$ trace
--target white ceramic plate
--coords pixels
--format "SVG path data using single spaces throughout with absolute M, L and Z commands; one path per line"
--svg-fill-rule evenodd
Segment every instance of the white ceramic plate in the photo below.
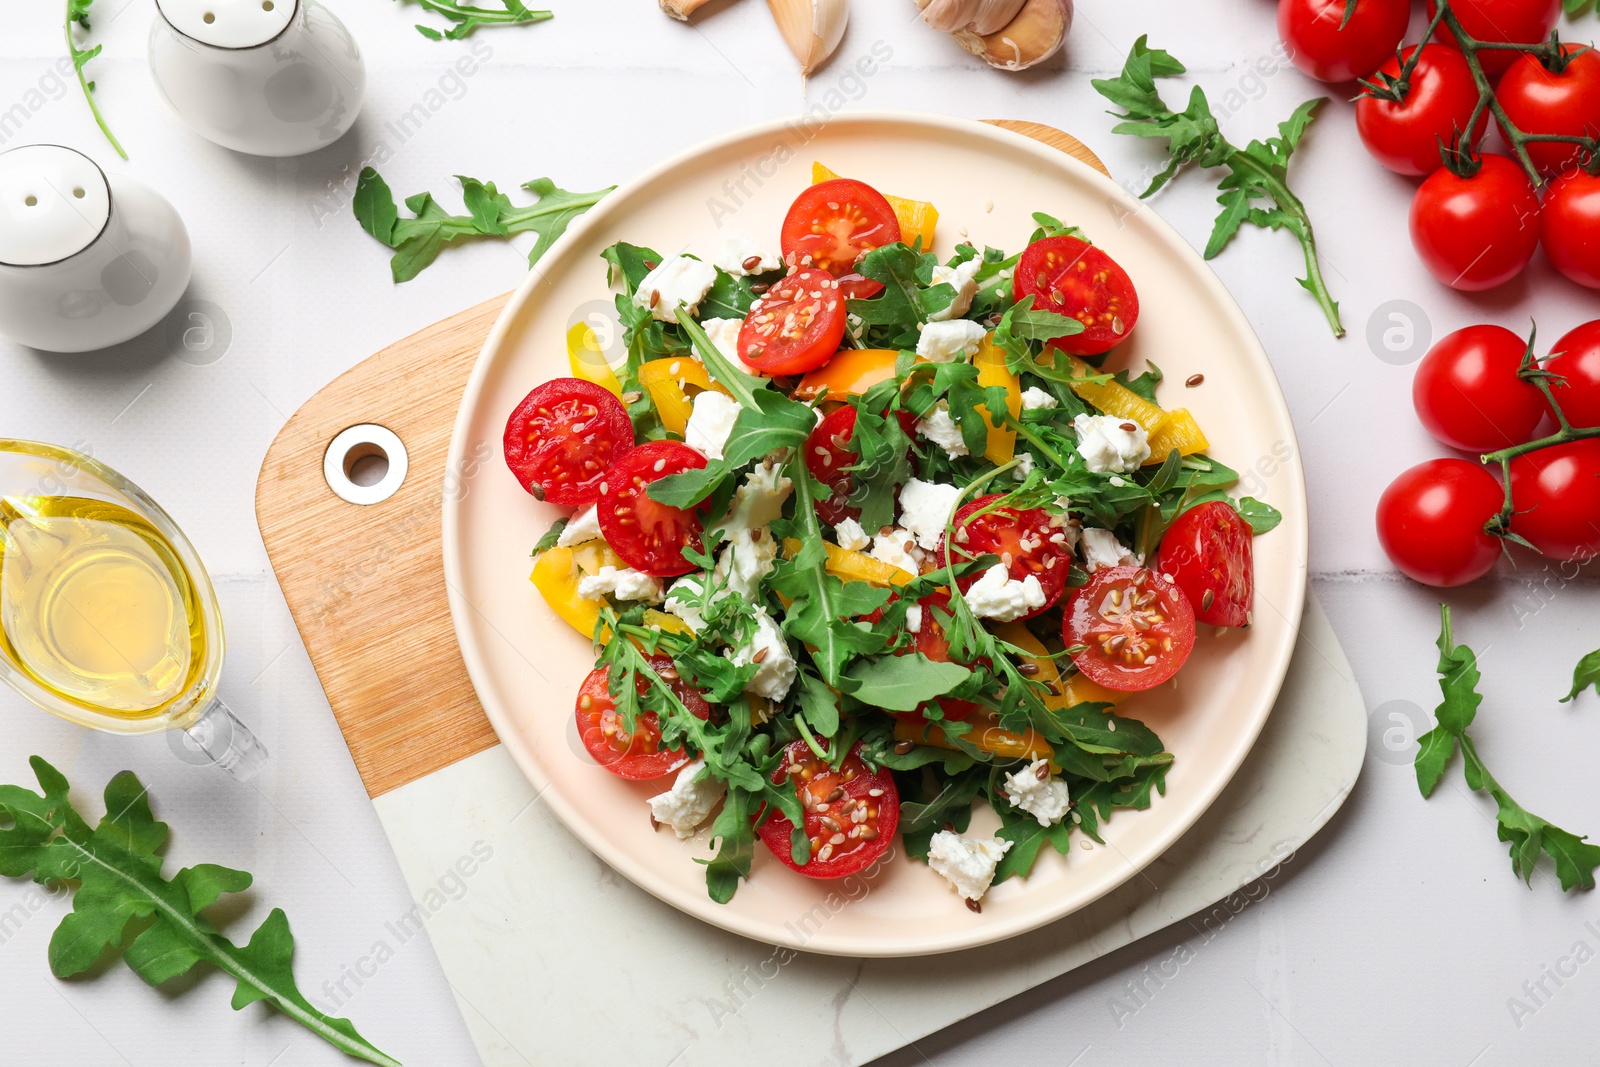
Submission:
M 574 225 L 521 286 L 493 331 L 469 382 L 454 432 L 449 470 L 477 474 L 447 480 L 443 543 L 451 606 L 465 662 L 490 720 L 527 777 L 573 833 L 606 862 L 653 895 L 712 924 L 768 943 L 851 956 L 903 956 L 950 951 L 1019 935 L 1079 909 L 1127 880 L 1180 837 L 1227 784 L 1254 741 L 1275 700 L 1293 648 L 1303 602 L 1307 548 L 1306 493 L 1290 416 L 1266 356 L 1237 305 L 1195 252 L 1156 214 L 1107 178 L 1052 147 L 986 124 L 919 113 L 857 113 L 809 130 L 798 122 L 763 126 L 703 145 L 620 188 Z M 1282 527 L 1256 541 L 1257 600 L 1252 628 L 1203 634 L 1177 685 L 1137 696 L 1125 708 L 1157 731 L 1177 758 L 1163 796 L 1146 812 L 1118 812 L 1104 830 L 1109 847 L 1074 849 L 1068 858 L 1046 849 L 1030 878 L 995 886 L 976 915 L 926 866 L 898 854 L 871 877 L 823 883 L 792 874 L 759 844 L 752 875 L 727 906 L 709 900 L 697 857 L 710 855 L 704 832 L 690 843 L 652 830 L 645 801 L 661 784 L 622 782 L 583 756 L 573 725 L 573 694 L 594 660 L 586 641 L 554 616 L 529 582 L 531 545 L 562 510 L 531 500 L 497 459 L 506 416 L 534 384 L 567 374 L 564 333 L 576 314 L 610 301 L 600 250 L 620 239 L 672 253 L 716 254 L 724 230 L 734 226 L 773 244 L 786 207 L 808 180 L 813 158 L 887 192 L 933 202 L 941 212 L 935 250 L 945 257 L 961 238 L 1019 251 L 1041 210 L 1080 226 L 1127 269 L 1141 296 L 1141 318 L 1110 366 L 1158 364 L 1167 375 L 1160 399 L 1193 410 L 1212 442 L 1211 454 L 1247 475 L 1244 489 L 1284 512 Z M 973 819 L 979 832 L 998 824 L 985 805 Z M 1199 372 L 1204 385 L 1186 389 L 1185 380 Z

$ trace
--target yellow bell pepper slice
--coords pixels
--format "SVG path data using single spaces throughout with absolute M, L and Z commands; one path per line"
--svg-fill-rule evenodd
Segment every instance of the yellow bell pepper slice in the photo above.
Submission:
M 1055 709 L 1065 709 L 1084 702 L 1099 702 L 1115 704 L 1126 695 L 1102 687 L 1077 672 L 1066 678 L 1062 677 L 1056 660 L 1048 656 L 1046 648 L 1032 632 L 1018 620 L 995 627 L 995 633 L 1003 640 L 1029 653 L 1029 660 L 1037 669 L 1034 679 L 1055 686 L 1059 693 L 1044 697 L 1045 706 Z
M 1208 441 L 1191 413 L 1186 409 L 1177 409 L 1168 413 L 1168 418 L 1149 438 L 1150 456 L 1146 461 L 1146 465 L 1162 463 L 1174 447 L 1184 456 L 1205 452 L 1209 447 Z
M 913 580 L 915 576 L 898 567 L 857 551 L 848 550 L 824 541 L 826 555 L 825 570 L 844 580 L 857 580 L 885 586 L 902 586 Z M 783 543 L 785 555 L 791 557 L 800 551 L 801 542 L 794 538 L 786 538 Z
M 1007 390 L 1007 407 L 1012 417 L 1017 417 L 1021 410 L 1021 390 L 1019 378 L 1007 368 L 1004 350 L 992 345 L 992 333 L 986 337 L 972 360 L 978 371 L 977 383 L 982 389 L 997 385 Z M 1010 462 L 1015 453 L 1015 431 L 1006 426 L 998 425 L 984 408 L 989 430 L 984 456 L 992 463 L 998 465 Z
M 893 379 L 899 353 L 893 350 L 871 349 L 845 349 L 838 352 L 823 366 L 808 372 L 802 377 L 795 391 L 795 397 L 805 400 L 814 399 L 826 389 L 828 397 L 842 399 L 845 395 L 861 394 L 883 381 Z
M 555 547 L 541 554 L 535 562 L 531 580 L 554 612 L 587 639 L 593 637 L 604 599 L 582 597 L 578 591 L 582 576 L 596 572 L 602 566 L 623 567 L 623 562 L 603 541 L 591 541 L 575 547 Z M 687 635 L 692 632 L 683 619 L 648 608 L 644 614 L 645 623 L 660 630 Z M 610 636 L 607 630 L 601 634 L 602 642 Z
M 596 384 L 620 397 L 622 390 L 621 383 L 607 362 L 593 329 L 586 322 L 578 322 L 569 329 L 566 337 L 569 362 L 573 376 Z
M 697 391 L 714 390 L 730 396 L 724 387 L 711 379 L 705 367 L 697 360 L 687 356 L 658 359 L 643 364 L 639 371 L 639 382 L 650 394 L 666 429 L 681 436 L 684 432 L 692 409 L 692 399 L 686 387 L 693 386 Z
M 980 712 L 968 720 L 974 726 L 963 738 L 979 749 L 1007 759 L 1053 760 L 1054 748 L 1040 735 L 1031 729 L 1022 735 L 999 728 L 992 719 Z M 897 741 L 905 741 L 953 750 L 959 748 L 946 737 L 942 728 L 932 724 L 896 719 L 894 734 Z M 1052 769 L 1060 769 L 1052 762 Z
M 1114 380 L 1102 383 L 1093 382 L 1071 383 L 1070 387 L 1081 398 L 1103 413 L 1120 417 L 1138 423 L 1153 439 L 1169 416 L 1167 412 Z M 1075 357 L 1069 357 L 1073 377 L 1085 377 L 1100 373 Z M 1046 356 L 1040 356 L 1041 362 L 1049 362 Z
M 939 211 L 930 203 L 883 194 L 895 213 L 903 241 L 910 246 L 920 237 L 923 251 L 931 250 Z M 814 161 L 812 171 L 813 184 L 842 177 L 821 163 Z

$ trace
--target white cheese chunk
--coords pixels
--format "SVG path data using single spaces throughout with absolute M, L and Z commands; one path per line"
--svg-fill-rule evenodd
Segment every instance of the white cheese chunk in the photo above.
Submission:
M 1147 432 L 1138 423 L 1115 416 L 1082 414 L 1073 419 L 1073 428 L 1079 439 L 1075 449 L 1084 459 L 1089 470 L 1098 473 L 1129 473 L 1137 470 L 1150 455 Z
M 719 583 L 725 583 L 726 592 L 750 600 L 759 600 L 759 583 L 774 570 L 778 544 L 769 532 L 763 529 L 739 529 L 731 532 L 728 543 L 717 559 L 714 574 Z
M 995 564 L 986 570 L 964 593 L 967 604 L 975 616 L 1007 623 L 1045 606 L 1046 598 L 1038 578 L 1031 574 L 1019 581 L 1010 577 L 1007 568 L 1002 564 Z
M 927 862 L 932 870 L 945 878 L 962 898 L 974 901 L 980 900 L 992 883 L 997 865 L 1011 846 L 1011 841 L 994 838 L 971 838 L 949 831 L 940 830 L 930 839 Z
M 731 537 L 733 531 L 763 528 L 782 515 L 783 506 L 793 492 L 793 481 L 782 473 L 781 467 L 763 462 L 748 472 L 736 492 L 728 513 L 722 525 Z
M 1013 806 L 1035 817 L 1042 827 L 1059 823 L 1071 809 L 1068 785 L 1062 778 L 1050 776 L 1047 760 L 1039 759 L 1014 774 L 1006 774 L 1005 791 Z
M 839 547 L 853 551 L 861 551 L 867 549 L 871 543 L 871 539 L 864 530 L 857 519 L 847 517 L 834 525 L 835 540 Z
M 1139 562 L 1138 558 L 1109 531 L 1095 528 L 1084 528 L 1081 534 L 1081 544 L 1085 561 L 1085 569 L 1091 574 L 1103 567 L 1136 566 Z
M 720 460 L 723 456 L 723 449 L 742 408 L 737 401 L 715 390 L 705 390 L 696 395 L 692 402 L 691 413 L 684 430 L 685 442 L 711 460 Z
M 932 284 L 949 284 L 956 292 L 950 307 L 928 314 L 929 321 L 945 321 L 959 318 L 967 313 L 979 288 L 974 278 L 982 266 L 981 258 L 974 257 L 954 267 L 936 265 L 932 270 Z
M 909 530 L 897 528 L 886 534 L 875 535 L 870 553 L 873 558 L 899 568 L 914 576 L 920 574 L 920 564 L 906 546 L 915 546 L 915 539 Z
M 916 349 L 916 355 L 933 362 L 946 363 L 974 356 L 988 331 L 982 324 L 963 319 L 930 323 L 921 330 Z
M 571 517 L 557 540 L 557 547 L 569 547 L 589 541 L 601 538 L 596 505 L 590 505 Z
M 901 525 L 913 535 L 918 546 L 927 551 L 936 550 L 961 491 L 957 486 L 911 478 L 904 483 L 899 499 Z
M 923 620 L 923 607 L 914 604 L 907 608 L 905 619 L 907 631 L 913 634 L 920 634 Z
M 721 247 L 714 260 L 716 266 L 736 277 L 773 271 L 782 267 L 782 259 L 778 252 L 763 246 L 754 238 L 742 231 L 735 229 L 726 234 Z
M 725 785 L 706 771 L 705 762 L 701 760 L 692 763 L 682 769 L 667 792 L 648 798 L 652 815 L 657 822 L 671 827 L 679 839 L 692 838 L 698 826 L 706 820 L 725 793 Z
M 673 323 L 678 323 L 677 310 L 683 304 L 692 315 L 717 277 L 713 265 L 686 256 L 674 256 L 663 261 L 643 278 L 633 297 L 635 307 L 649 310 L 656 320 Z
M 1012 468 L 1012 476 L 1014 480 L 1020 482 L 1025 481 L 1034 468 L 1034 458 L 1031 453 L 1023 452 L 1017 454 L 1017 465 Z
M 608 593 L 620 600 L 657 602 L 662 599 L 662 586 L 658 579 L 632 568 L 619 569 L 606 564 L 593 575 L 587 575 L 580 579 L 578 590 L 580 596 L 587 599 L 598 599 Z
M 1059 404 L 1058 400 L 1048 392 L 1040 387 L 1030 386 L 1021 393 L 1022 406 L 1023 410 L 1049 410 L 1057 408 Z
M 749 644 L 733 652 L 730 658 L 735 666 L 744 666 L 759 661 L 758 671 L 746 686 L 746 691 L 776 701 L 783 700 L 796 678 L 797 666 L 786 639 L 776 623 L 765 611 L 758 608 L 756 612 L 756 630 Z
M 916 423 L 916 430 L 918 434 L 942 448 L 950 458 L 964 457 L 970 454 L 960 430 L 946 407 L 940 406 L 931 411 L 928 416 Z
M 738 341 L 739 334 L 744 324 L 743 319 L 709 318 L 704 320 L 700 324 L 717 350 L 730 361 L 737 360 Z
M 705 623 L 698 606 L 702 587 L 699 577 L 689 576 L 676 581 L 667 592 L 664 610 L 684 621 L 692 631 L 698 632 L 704 628 Z

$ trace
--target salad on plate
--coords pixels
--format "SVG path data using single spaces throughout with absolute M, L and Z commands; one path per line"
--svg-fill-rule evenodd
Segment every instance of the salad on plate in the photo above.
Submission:
M 871 868 L 897 839 L 974 909 L 993 883 L 1029 874 L 1045 845 L 1066 854 L 1076 833 L 1093 842 L 1116 808 L 1148 808 L 1174 761 L 1152 729 L 1117 710 L 1135 694 L 1175 679 L 1203 627 L 1248 627 L 1253 597 L 1252 540 L 1279 522 L 1271 506 L 1225 493 L 1238 475 L 1205 453 L 1208 441 L 1190 412 L 1159 403 L 1160 369 L 1103 371 L 1101 358 L 1135 331 L 1141 307 L 1133 278 L 1085 234 L 1045 214 L 1020 253 L 962 243 L 945 259 L 930 252 L 938 213 L 931 204 L 888 196 L 820 166 L 786 213 L 776 246 L 734 232 L 700 258 L 618 242 L 605 252 L 627 353 L 612 366 L 581 324 L 568 336 L 573 375 L 538 384 L 509 416 L 504 441 L 507 465 L 533 497 L 572 510 L 539 539 L 532 579 L 549 608 L 594 642 L 596 663 L 575 694 L 576 729 L 590 758 L 619 778 L 660 784 L 639 817 L 704 845 L 708 894 L 725 903 L 750 874 L 758 843 L 796 874 L 830 880 Z M 992 837 L 968 832 L 980 800 L 1001 820 Z

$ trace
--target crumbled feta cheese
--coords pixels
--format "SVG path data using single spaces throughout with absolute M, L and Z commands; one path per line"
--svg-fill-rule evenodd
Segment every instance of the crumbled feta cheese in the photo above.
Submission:
M 1012 621 L 1044 606 L 1046 598 L 1037 576 L 1030 574 L 1020 581 L 1011 578 L 1005 565 L 995 564 L 984 572 L 965 592 L 966 603 L 975 616 L 1003 622 Z
M 684 430 L 685 442 L 711 460 L 720 460 L 723 456 L 723 449 L 742 408 L 737 401 L 715 390 L 705 390 L 696 395 L 692 402 L 691 413 Z
M 1017 455 L 1017 465 L 1012 468 L 1012 476 L 1014 480 L 1020 482 L 1025 481 L 1034 468 L 1034 458 L 1031 453 L 1023 452 Z
M 945 878 L 963 899 L 975 901 L 980 899 L 991 885 L 997 865 L 1011 846 L 1012 842 L 995 838 L 971 838 L 949 831 L 940 830 L 931 837 L 928 850 L 928 864 L 931 869 Z
M 1138 423 L 1115 416 L 1079 414 L 1073 421 L 1073 428 L 1078 438 L 1076 450 L 1084 459 L 1089 470 L 1098 473 L 1129 473 L 1137 470 L 1150 455 L 1147 433 Z
M 923 618 L 923 607 L 914 604 L 907 608 L 905 619 L 907 631 L 913 634 L 920 634 Z
M 663 261 L 643 278 L 633 297 L 635 307 L 649 310 L 655 320 L 678 323 L 677 310 L 681 303 L 692 314 L 716 279 L 716 270 L 712 265 L 686 256 L 674 256 Z
M 557 547 L 570 547 L 584 542 L 601 538 L 596 505 L 590 505 L 570 518 L 557 541 Z
M 580 597 L 594 600 L 609 593 L 620 600 L 657 602 L 662 598 L 662 588 L 659 580 L 633 568 L 620 569 L 607 565 L 601 567 L 595 574 L 585 576 L 580 579 L 578 590 Z
M 1130 566 L 1138 565 L 1138 558 L 1109 531 L 1095 528 L 1085 528 L 1081 534 L 1081 544 L 1085 560 L 1085 569 L 1091 574 L 1103 567 Z
M 729 511 L 722 525 L 731 537 L 733 531 L 763 528 L 782 515 L 783 506 L 793 491 L 793 481 L 782 473 L 780 466 L 761 463 L 747 473 L 743 482 L 736 491 Z
M 684 621 L 692 631 L 698 632 L 704 628 L 705 622 L 698 607 L 699 598 L 703 590 L 699 577 L 689 576 L 676 581 L 667 592 L 664 610 Z
M 853 551 L 862 551 L 870 546 L 871 541 L 857 519 L 847 517 L 834 525 L 835 540 L 839 547 Z
M 648 798 L 653 818 L 659 823 L 671 827 L 679 839 L 691 839 L 697 827 L 705 821 L 725 794 L 725 785 L 706 771 L 704 760 L 692 762 L 682 769 L 667 792 Z
M 956 291 L 951 306 L 928 315 L 929 321 L 944 321 L 959 318 L 969 310 L 978 288 L 974 277 L 982 266 L 981 258 L 975 257 L 953 267 L 935 265 L 932 272 L 932 284 L 948 284 Z
M 746 687 L 746 691 L 776 701 L 784 699 L 795 679 L 797 672 L 796 663 L 785 638 L 778 626 L 766 612 L 758 608 L 756 612 L 756 630 L 748 646 L 736 650 L 731 657 L 734 666 L 744 666 L 759 661 L 758 671 Z
M 953 485 L 927 482 L 912 477 L 904 483 L 899 499 L 901 525 L 914 537 L 918 546 L 928 551 L 936 549 L 942 537 L 961 490 Z
M 1039 759 L 1015 774 L 1006 774 L 1005 791 L 1013 806 L 1035 817 L 1041 826 L 1049 826 L 1060 822 L 1071 808 L 1068 786 L 1064 779 L 1050 776 L 1047 760 Z
M 744 323 L 743 319 L 709 318 L 699 323 L 717 350 L 730 361 L 737 359 L 738 343 L 739 335 Z
M 983 325 L 969 320 L 957 319 L 943 322 L 930 322 L 921 330 L 916 349 L 916 355 L 933 362 L 946 363 L 974 356 L 988 332 Z
M 714 261 L 716 266 L 736 277 L 769 272 L 779 269 L 783 264 L 780 254 L 762 245 L 754 238 L 741 230 L 731 230 L 724 238 L 722 246 Z M 746 266 L 753 257 L 758 261 Z
M 888 534 L 877 534 L 873 540 L 873 546 L 869 554 L 874 558 L 899 568 L 914 576 L 920 573 L 920 564 L 910 553 L 906 546 L 915 544 L 915 539 L 908 529 L 894 529 Z
M 1021 393 L 1022 410 L 1049 410 L 1057 408 L 1059 404 L 1058 400 L 1051 394 L 1040 387 L 1030 386 Z
M 778 544 L 767 530 L 738 529 L 731 532 L 727 546 L 718 557 L 714 573 L 719 582 L 725 583 L 728 592 L 750 600 L 759 600 L 759 586 L 761 581 L 774 570 Z
M 931 411 L 927 417 L 917 422 L 915 427 L 918 434 L 942 448 L 952 459 L 969 455 L 963 436 L 946 407 L 940 406 Z

